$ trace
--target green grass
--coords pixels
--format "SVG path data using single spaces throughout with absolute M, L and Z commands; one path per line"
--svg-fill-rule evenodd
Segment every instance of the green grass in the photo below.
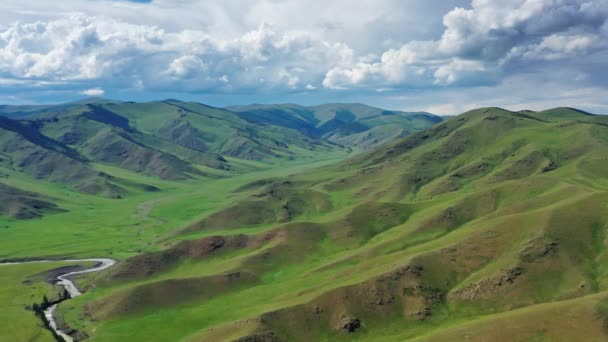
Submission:
M 78 194 L 51 182 L 27 183 L 27 178 L 10 177 L 14 186 L 59 198 L 58 205 L 70 211 L 27 222 L 7 220 L 0 245 L 4 257 L 69 255 L 78 256 L 110 256 L 121 260 L 114 270 L 123 270 L 144 260 L 157 260 L 158 251 L 176 257 L 147 277 L 113 278 L 111 270 L 87 279 L 95 288 L 59 308 L 70 326 L 90 334 L 92 341 L 202 340 L 225 340 L 272 331 L 285 340 L 359 341 L 446 340 L 508 340 L 514 336 L 522 340 L 565 340 L 579 335 L 590 341 L 605 339 L 603 299 L 608 288 L 608 272 L 605 240 L 608 221 L 607 169 L 608 129 L 583 115 L 560 109 L 555 120 L 546 120 L 547 112 L 533 118 L 491 107 L 467 113 L 400 141 L 338 163 L 344 154 L 319 154 L 316 159 L 249 161 L 230 159 L 239 169 L 217 172 L 226 178 L 176 182 L 143 176 L 110 166 L 95 165 L 100 170 L 130 181 L 154 185 L 163 190 L 159 193 L 135 193 L 119 201 Z M 215 235 L 234 242 L 238 234 L 248 235 L 243 243 L 216 245 L 211 253 L 201 253 Z M 364 325 L 352 334 L 341 329 L 342 319 L 358 317 Z M 177 243 L 189 239 L 196 250 L 179 250 Z M 254 220 L 259 210 L 271 208 L 271 215 Z M 236 277 L 222 287 L 228 273 L 248 276 Z M 283 216 L 285 206 L 296 209 L 291 216 Z M 142 298 L 142 302 L 126 300 L 126 295 Z M 573 117 L 582 121 L 570 124 Z
M 51 262 L 49 263 L 39 263 L 15 265 L 0 265 L 0 306 L 0 341 L 55 341 L 50 332 L 44 328 L 42 322 L 28 307 L 35 303 L 41 303 L 44 295 L 53 300 L 59 293 L 59 289 L 47 283 L 44 274 L 48 270 L 70 264 L 62 262 Z
M 81 257 L 109 256 L 120 259 L 134 254 L 157 249 L 165 234 L 177 228 L 182 227 L 205 216 L 210 212 L 235 201 L 244 195 L 232 194 L 232 191 L 243 185 L 259 179 L 284 177 L 306 168 L 313 168 L 342 159 L 344 155 L 322 155 L 318 160 L 287 162 L 280 164 L 258 164 L 261 170 L 227 178 L 196 180 L 185 182 L 172 182 L 146 177 L 110 166 L 97 165 L 98 169 L 121 178 L 147 183 L 162 188 L 162 192 L 140 193 L 118 200 L 77 193 L 60 184 L 40 181 L 34 182 L 19 174 L 12 174 L 7 181 L 18 188 L 43 194 L 47 194 L 60 199 L 57 203 L 68 212 L 48 216 L 38 220 L 19 220 L 0 218 L 0 257 L 5 258 L 64 256 Z M 35 240 L 34 236 L 45 236 Z

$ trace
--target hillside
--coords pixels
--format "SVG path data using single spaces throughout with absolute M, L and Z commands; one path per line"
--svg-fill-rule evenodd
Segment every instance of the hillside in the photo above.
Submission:
M 17 219 L 27 219 L 40 218 L 46 213 L 50 213 L 63 212 L 64 210 L 60 208 L 54 203 L 52 201 L 53 199 L 31 192 L 23 191 L 7 185 L 0 182 L 0 215 L 2 215 Z
M 75 190 L 86 193 L 100 195 L 113 198 L 119 198 L 125 195 L 128 191 L 127 187 L 133 187 L 146 190 L 148 188 L 143 184 L 131 184 L 127 181 L 96 170 L 91 164 L 90 160 L 78 151 L 41 133 L 33 121 L 20 122 L 0 117 L 0 171 L 4 176 L 5 182 L 10 182 L 14 179 L 26 176 L 38 181 L 43 180 L 70 185 Z
M 92 98 L 56 105 L 18 106 L 0 106 L 0 129 L 2 133 L 0 140 L 0 167 L 8 181 L 27 177 L 68 187 L 79 192 L 116 199 L 162 189 L 149 184 L 151 180 L 143 180 L 137 175 L 179 182 L 227 177 L 267 168 L 273 165 L 336 158 L 347 155 L 351 150 L 344 141 L 302 131 L 279 122 L 266 122 L 262 119 L 274 115 L 272 110 L 260 110 L 255 120 L 234 112 L 197 103 L 172 100 L 143 103 L 115 101 L 99 98 Z M 410 116 L 392 125 L 393 134 L 381 137 L 383 142 L 411 132 L 431 123 L 426 121 L 420 122 Z M 366 107 L 367 112 L 358 108 L 357 115 L 362 119 L 371 119 L 379 115 L 382 110 Z M 337 129 L 348 130 L 349 122 L 334 123 L 334 135 L 339 135 Z M 331 114 L 335 105 L 327 105 L 325 110 Z M 330 114 L 325 114 L 325 121 L 332 121 Z M 370 138 L 372 131 L 365 133 Z M 347 139 L 355 139 L 355 134 Z
M 161 247 L 124 258 L 117 267 L 92 279 L 96 289 L 60 308 L 63 319 L 72 327 L 91 336 L 94 341 L 136 340 L 233 341 L 335 341 L 472 340 L 476 341 L 547 340 L 606 340 L 608 271 L 605 240 L 608 221 L 608 117 L 594 116 L 564 107 L 541 112 L 512 112 L 497 108 L 485 108 L 468 112 L 398 141 L 338 163 L 298 173 L 246 178 L 222 185 L 225 199 L 204 211 L 201 216 L 163 234 Z
M 297 130 L 311 137 L 320 137 L 341 145 L 363 149 L 369 149 L 430 127 L 441 121 L 440 117 L 424 112 L 405 112 L 384 110 L 360 104 L 328 104 L 308 107 L 292 104 L 278 104 L 276 105 L 263 105 L 233 106 L 228 108 L 243 118 L 251 122 L 281 126 Z

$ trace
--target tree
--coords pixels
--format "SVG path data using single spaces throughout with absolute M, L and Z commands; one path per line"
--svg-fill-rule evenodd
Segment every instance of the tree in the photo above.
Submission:
M 43 296 L 42 307 L 45 308 L 46 308 L 50 306 L 51 305 L 49 301 L 47 296 L 45 295 Z

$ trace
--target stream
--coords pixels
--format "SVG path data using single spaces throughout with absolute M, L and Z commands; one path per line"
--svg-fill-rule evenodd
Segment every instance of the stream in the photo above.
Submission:
M 0 263 L 0 265 L 10 265 L 49 262 L 64 262 L 68 263 L 89 262 L 97 262 L 94 267 L 78 271 L 67 272 L 56 277 L 55 284 L 62 286 L 69 294 L 69 299 L 76 297 L 82 294 L 70 278 L 77 275 L 102 271 L 110 267 L 116 263 L 116 260 L 105 258 L 92 258 L 90 259 L 78 259 L 56 260 L 39 260 L 35 261 L 13 262 Z M 59 328 L 55 319 L 54 313 L 59 303 L 57 303 L 47 308 L 44 312 L 44 316 L 50 327 L 53 331 L 67 342 L 74 342 L 73 338 Z

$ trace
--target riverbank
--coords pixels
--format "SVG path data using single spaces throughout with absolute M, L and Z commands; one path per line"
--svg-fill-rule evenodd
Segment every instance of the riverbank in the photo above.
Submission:
M 57 300 L 50 302 L 46 300 L 46 304 L 42 309 L 43 313 L 40 317 L 45 321 L 45 325 L 56 335 L 65 341 L 72 342 L 73 338 L 59 327 L 55 318 L 55 312 L 58 304 L 62 302 L 78 296 L 82 294 L 74 283 L 72 279 L 78 275 L 102 271 L 114 265 L 116 261 L 112 259 L 104 258 L 93 258 L 91 259 L 48 260 L 7 261 L 9 262 L 0 263 L 0 266 L 4 265 L 9 266 L 43 266 L 49 263 L 56 263 L 61 264 L 61 266 L 50 270 L 46 269 L 47 274 L 45 280 L 53 284 L 61 286 L 65 292 Z M 73 267 L 69 267 L 66 263 L 89 263 L 92 262 L 96 263 L 92 267 L 88 267 L 75 270 Z M 45 298 L 48 294 L 48 289 L 44 289 L 46 293 L 37 298 Z M 27 286 L 28 281 L 22 281 L 22 285 Z M 40 270 L 43 267 L 33 267 L 32 269 Z M 49 278 L 48 272 L 54 276 Z M 41 271 L 38 275 L 45 273 Z

